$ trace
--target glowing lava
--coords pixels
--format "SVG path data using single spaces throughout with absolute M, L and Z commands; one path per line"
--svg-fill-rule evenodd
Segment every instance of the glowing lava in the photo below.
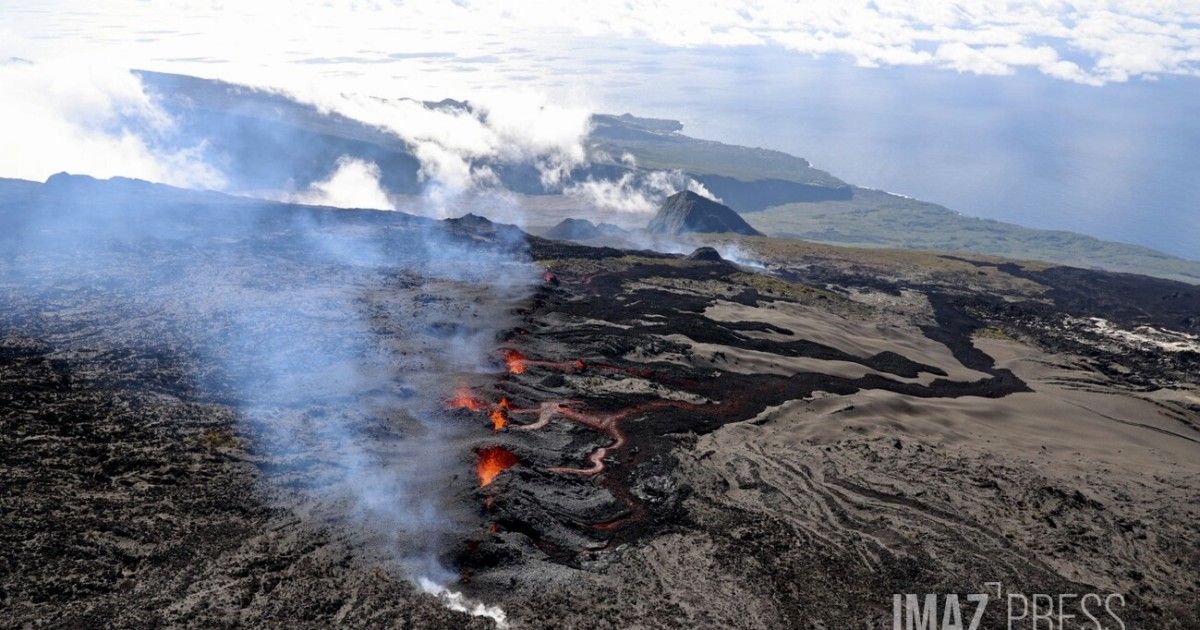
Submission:
M 460 409 L 464 408 L 473 411 L 479 411 L 485 409 L 485 404 L 480 400 L 471 395 L 469 391 L 464 388 L 460 388 L 456 392 L 454 397 L 446 402 L 447 407 L 451 409 Z
M 489 416 L 493 427 L 494 432 L 498 432 L 504 429 L 508 423 L 508 412 L 510 405 L 507 398 L 502 398 L 492 410 Z
M 504 360 L 507 366 L 508 370 L 511 374 L 523 374 L 526 370 L 526 357 L 521 353 L 515 350 L 510 349 L 505 352 Z
M 570 373 L 577 373 L 585 371 L 588 367 L 587 363 L 581 359 L 562 361 L 538 360 L 529 358 L 519 351 L 507 348 L 504 352 L 504 361 L 510 374 L 524 374 L 531 366 Z
M 534 423 L 514 426 L 514 429 L 530 431 L 540 429 L 548 425 L 554 417 L 560 416 L 597 431 L 607 434 L 612 440 L 609 445 L 597 448 L 588 456 L 589 468 L 558 467 L 550 468 L 550 472 L 579 475 L 589 477 L 599 474 L 605 469 L 604 461 L 609 455 L 625 446 L 627 442 L 626 435 L 619 425 L 626 419 L 650 412 L 671 408 L 695 409 L 698 405 L 672 400 L 659 400 L 630 407 L 611 413 L 590 413 L 574 409 L 572 401 L 544 402 L 536 409 L 512 409 L 513 414 L 538 413 L 538 420 Z
M 490 485 L 500 473 L 518 463 L 517 457 L 505 448 L 499 447 L 485 447 L 478 452 L 477 471 L 480 481 L 480 486 L 484 487 Z

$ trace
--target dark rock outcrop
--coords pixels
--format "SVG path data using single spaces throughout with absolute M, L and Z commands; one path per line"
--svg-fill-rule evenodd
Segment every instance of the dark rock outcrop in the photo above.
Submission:
M 621 236 L 628 235 L 627 231 L 615 225 L 605 223 L 595 224 L 585 219 L 567 218 L 545 233 L 543 237 L 555 240 L 584 241 L 607 236 Z
M 705 246 L 698 248 L 685 258 L 689 260 L 719 262 L 723 261 L 723 259 L 718 251 L 714 248 Z
M 746 235 L 762 235 L 739 215 L 728 207 L 691 191 L 682 191 L 667 198 L 647 227 L 650 232 L 660 234 L 679 234 L 691 232 L 708 233 L 736 233 Z

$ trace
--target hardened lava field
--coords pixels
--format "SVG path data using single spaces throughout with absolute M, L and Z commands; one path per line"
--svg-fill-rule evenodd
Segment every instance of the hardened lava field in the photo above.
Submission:
M 0 270 L 0 544 L 0 625 L 221 625 L 491 627 L 493 621 L 452 611 L 413 584 L 426 573 L 474 600 L 501 607 L 513 627 L 880 627 L 890 622 L 892 593 L 974 592 L 985 579 L 1016 592 L 1123 592 L 1128 627 L 1193 627 L 1198 621 L 1200 451 L 1196 288 L 1170 281 L 1003 261 L 738 238 L 760 266 L 740 267 L 707 250 L 688 257 L 548 241 L 473 217 L 441 223 L 390 213 L 323 210 L 257 202 L 256 210 L 158 188 L 137 198 L 169 216 L 171 231 L 128 234 L 141 216 L 116 202 L 102 229 L 75 236 L 80 249 L 8 249 Z M 413 249 L 434 233 L 463 260 L 484 259 L 477 273 Z M 13 203 L 0 208 L 6 227 L 21 226 L 31 208 Z

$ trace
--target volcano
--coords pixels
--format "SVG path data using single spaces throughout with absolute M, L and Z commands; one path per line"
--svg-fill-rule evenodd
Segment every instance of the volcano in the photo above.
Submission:
M 739 215 L 727 206 L 723 205 L 690 190 L 686 190 L 672 195 L 665 200 L 647 226 L 648 231 L 657 234 L 710 233 L 731 233 L 745 235 L 762 235 Z
M 349 211 L 186 193 L 166 187 L 62 176 L 52 185 L 23 186 L 0 210 L 8 238 L 0 262 L 0 500 L 6 571 L 0 573 L 0 626 L 55 625 L 494 627 L 492 621 L 444 606 L 411 573 L 440 566 L 442 587 L 503 610 L 513 627 L 891 627 L 893 593 L 978 593 L 980 579 L 1000 581 L 1007 593 L 1122 593 L 1120 615 L 1127 627 L 1195 627 L 1200 477 L 1200 289 L 1180 282 L 1012 260 L 832 246 L 717 233 L 696 256 L 634 251 L 539 238 L 477 216 L 438 222 L 397 212 Z M 717 255 L 735 247 L 763 264 L 751 271 Z M 681 192 L 671 206 L 693 210 L 717 204 Z M 987 608 L 981 627 L 1004 627 L 1003 605 Z
M 557 240 L 586 241 L 606 237 L 620 238 L 628 235 L 628 231 L 615 225 L 604 223 L 595 224 L 585 219 L 567 218 L 543 234 L 545 238 Z

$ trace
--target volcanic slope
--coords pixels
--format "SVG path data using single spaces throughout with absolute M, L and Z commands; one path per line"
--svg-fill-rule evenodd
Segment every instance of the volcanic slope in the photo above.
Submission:
M 651 624 L 660 627 L 884 627 L 890 623 L 892 593 L 981 592 L 994 580 L 1011 593 L 1123 592 L 1128 606 L 1118 611 L 1129 627 L 1191 627 L 1198 621 L 1196 503 L 1200 482 L 1200 393 L 1196 381 L 1200 342 L 1173 310 L 1196 308 L 1197 296 L 1184 284 L 1142 278 L 1142 294 L 1097 291 L 1091 305 L 1063 298 L 1062 277 L 1082 274 L 1101 284 L 1116 284 L 1112 274 L 934 256 L 771 243 L 760 246 L 771 275 L 750 273 L 729 263 L 535 241 L 530 250 L 548 268 L 547 282 L 507 345 L 512 370 L 491 397 L 503 400 L 507 425 L 492 442 L 514 454 L 514 464 L 483 489 L 490 531 L 463 551 L 474 588 L 503 603 L 511 618 L 534 628 Z M 1090 318 L 1099 303 L 1119 321 L 1100 325 Z M 985 622 L 1002 625 L 1001 606 L 991 607 Z
M 451 587 L 504 611 L 513 627 L 880 627 L 890 623 L 892 593 L 979 592 L 987 580 L 1019 593 L 1121 592 L 1127 627 L 1188 628 L 1197 626 L 1200 371 L 1200 296 L 1187 284 L 1037 264 L 825 246 L 762 238 L 713 237 L 718 251 L 734 246 L 764 269 L 753 272 L 720 259 L 596 248 L 536 238 L 473 216 L 440 223 L 396 213 L 307 208 L 64 176 L 0 206 L 4 234 L 0 273 L 0 538 L 0 626 L 191 625 L 490 627 L 492 621 L 455 612 L 411 583 L 434 563 L 453 570 Z M 447 361 L 465 346 L 482 356 L 476 366 Z M 449 262 L 419 246 L 435 235 Z
M 412 584 L 419 577 L 454 582 L 437 565 L 453 567 L 446 556 L 477 524 L 472 447 L 485 424 L 444 411 L 442 401 L 478 375 L 463 369 L 456 348 L 489 352 L 497 330 L 510 325 L 539 273 L 524 256 L 505 255 L 506 231 L 473 217 L 442 223 L 396 213 L 307 207 L 205 195 L 127 180 L 100 181 L 63 175 L 37 188 L 25 202 L 0 208 L 0 478 L 0 627 L 268 626 L 291 627 L 369 626 L 405 622 L 417 627 L 491 627 L 493 622 L 451 610 Z
M 739 215 L 730 208 L 689 190 L 685 190 L 674 194 L 667 198 L 646 227 L 652 233 L 677 235 L 690 232 L 709 233 L 720 233 L 729 232 L 747 235 L 759 235 L 760 233 L 752 227 Z

